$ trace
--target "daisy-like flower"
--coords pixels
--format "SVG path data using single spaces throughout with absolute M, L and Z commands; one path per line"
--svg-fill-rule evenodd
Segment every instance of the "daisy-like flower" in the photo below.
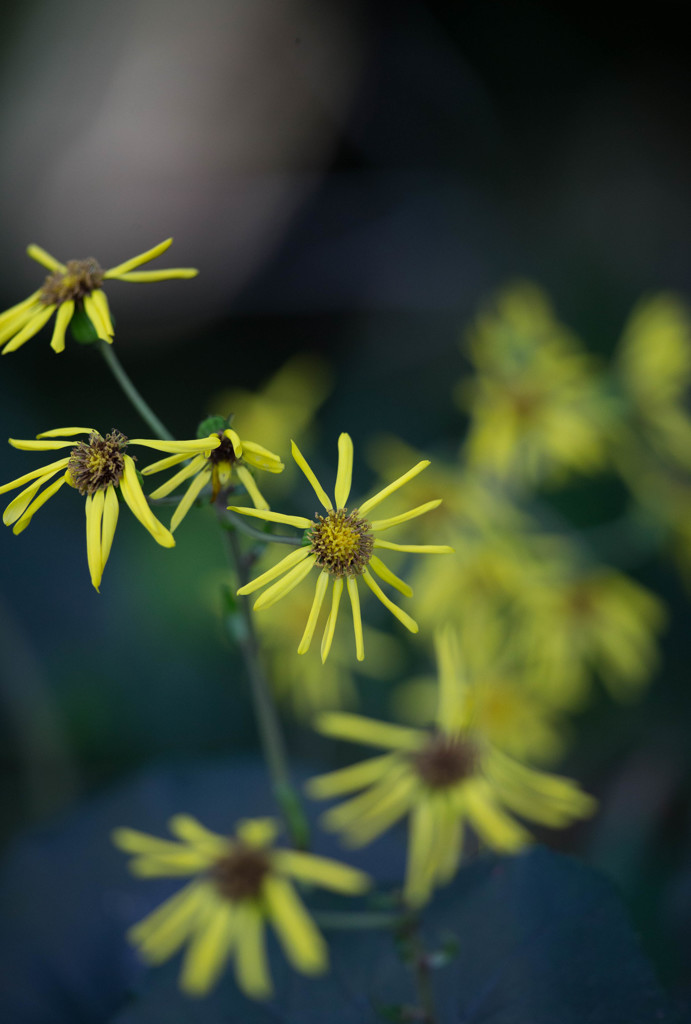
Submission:
M 41 288 L 34 292 L 26 299 L 0 314 L 0 344 L 3 354 L 15 351 L 40 331 L 55 312 L 56 318 L 50 345 L 56 353 L 64 351 L 66 329 L 76 312 L 84 311 L 99 338 L 112 344 L 114 333 L 107 298 L 102 286 L 105 280 L 118 280 L 136 283 L 195 277 L 199 271 L 192 268 L 173 268 L 155 271 L 140 271 L 135 269 L 156 258 L 169 248 L 173 240 L 169 238 L 158 245 L 114 267 L 104 270 L 94 258 L 71 260 L 63 264 L 39 246 L 32 244 L 27 249 L 28 255 L 50 271 Z
M 247 996 L 259 1000 L 273 994 L 265 946 L 266 922 L 270 923 L 289 962 L 301 973 L 318 976 L 328 970 L 328 950 L 324 938 L 315 925 L 293 883 L 302 882 L 347 895 L 360 895 L 370 887 L 370 877 L 357 869 L 317 855 L 273 846 L 279 828 L 273 819 L 244 819 L 238 822 L 234 838 L 213 833 L 189 815 L 179 814 L 169 820 L 169 829 L 178 841 L 157 838 L 128 828 L 117 828 L 112 835 L 117 847 L 134 855 L 129 869 L 139 877 L 194 876 L 192 881 L 128 931 L 128 937 L 145 961 L 153 965 L 164 963 L 186 944 L 179 985 L 190 996 L 204 996 L 215 985 L 228 959 L 232 956 L 237 984 Z
M 58 460 L 0 486 L 0 494 L 25 486 L 4 510 L 3 521 L 18 535 L 28 526 L 35 513 L 67 482 L 86 498 L 86 526 L 87 556 L 92 584 L 98 590 L 111 547 L 119 513 L 118 491 L 135 516 L 159 544 L 171 548 L 175 543 L 173 536 L 152 513 L 139 482 L 133 458 L 125 451 L 132 444 L 190 456 L 218 446 L 218 438 L 208 438 L 187 441 L 129 440 L 116 429 L 104 436 L 92 428 L 69 427 L 55 429 L 39 434 L 36 440 L 9 439 L 10 445 L 21 450 L 42 452 L 68 448 L 70 453 Z M 88 435 L 88 441 L 75 441 L 76 435 Z
M 264 510 L 230 506 L 233 511 L 306 530 L 305 543 L 271 568 L 238 590 L 239 595 L 249 594 L 269 583 L 273 584 L 255 601 L 254 608 L 268 607 L 286 595 L 304 579 L 314 567 L 319 569 L 314 598 L 298 651 L 302 655 L 309 650 L 329 583 L 333 579 L 331 608 L 322 638 L 321 657 L 325 662 L 332 644 L 342 594 L 345 585 L 351 602 L 357 659 L 364 660 L 364 644 L 357 579 L 361 577 L 369 588 L 406 628 L 413 632 L 418 632 L 417 623 L 384 593 L 371 572 L 407 596 L 412 596 L 412 589 L 388 568 L 374 551 L 380 549 L 408 552 L 449 553 L 454 550 L 446 545 L 420 545 L 400 544 L 384 540 L 375 535 L 436 508 L 442 499 L 431 500 L 397 516 L 376 520 L 366 518 L 372 509 L 429 465 L 429 460 L 423 460 L 360 505 L 349 509 L 347 505 L 352 481 L 353 445 L 349 435 L 343 432 L 338 440 L 339 459 L 333 503 L 296 445 L 292 442 L 292 456 L 309 481 L 326 512 L 311 519 Z
M 247 466 L 277 474 L 285 468 L 279 456 L 255 442 L 240 439 L 236 431 L 226 426 L 226 420 L 219 417 L 218 428 L 209 434 L 207 447 L 212 450 L 197 455 L 149 496 L 153 499 L 163 498 L 173 492 L 181 483 L 193 478 L 176 509 L 171 521 L 170 530 L 174 531 L 183 519 L 203 489 L 211 482 L 212 488 L 211 500 L 215 501 L 219 493 L 228 487 L 234 474 L 245 488 L 256 508 L 268 511 L 269 507 Z M 180 453 L 152 464 L 142 470 L 143 476 L 158 472 L 180 464 L 188 459 L 188 454 Z M 218 447 L 213 447 L 212 440 L 218 440 Z
M 515 852 L 531 841 L 531 834 L 513 816 L 551 827 L 562 827 L 593 812 L 596 802 L 569 779 L 530 768 L 495 748 L 474 726 L 457 639 L 451 628 L 437 632 L 436 641 L 439 669 L 439 692 L 435 726 L 431 729 L 409 728 L 343 712 L 323 713 L 316 721 L 318 731 L 328 736 L 383 748 L 387 753 L 309 780 L 308 793 L 319 800 L 362 791 L 324 814 L 323 827 L 340 833 L 347 844 L 357 846 L 369 843 L 404 816 L 409 815 L 409 845 L 403 896 L 412 907 L 426 903 L 436 885 L 448 883 L 455 873 L 461 860 L 464 826 L 468 823 L 487 846 L 502 852 Z

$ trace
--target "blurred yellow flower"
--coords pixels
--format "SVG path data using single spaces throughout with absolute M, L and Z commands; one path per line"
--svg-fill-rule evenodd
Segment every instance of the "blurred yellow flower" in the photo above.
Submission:
M 366 845 L 403 817 L 409 814 L 409 845 L 403 896 L 413 907 L 426 903 L 436 886 L 450 881 L 458 868 L 462 853 L 463 831 L 466 822 L 494 850 L 514 853 L 531 840 L 530 834 L 513 815 L 544 825 L 561 828 L 594 812 L 595 801 L 569 779 L 532 769 L 501 752 L 473 727 L 472 708 L 456 634 L 448 627 L 437 632 L 436 641 L 439 670 L 439 697 L 433 729 L 412 728 L 381 722 L 345 712 L 324 713 L 317 718 L 316 727 L 323 735 L 386 749 L 387 753 L 315 778 L 306 783 L 310 796 L 321 800 L 356 792 L 355 796 L 328 810 L 322 817 L 323 827 L 337 832 L 351 846 Z
M 140 877 L 194 876 L 193 880 L 129 930 L 128 937 L 148 964 L 157 965 L 167 961 L 187 944 L 180 975 L 180 987 L 188 996 L 204 996 L 214 987 L 229 958 L 233 957 L 236 982 L 245 995 L 257 999 L 267 998 L 273 993 L 266 952 L 266 922 L 270 923 L 290 964 L 306 975 L 320 975 L 328 969 L 328 947 L 295 889 L 294 881 L 348 895 L 360 895 L 371 886 L 367 874 L 333 860 L 305 852 L 273 847 L 279 829 L 274 819 L 244 819 L 238 822 L 234 838 L 212 832 L 189 815 L 179 814 L 169 820 L 169 827 L 176 840 L 161 839 L 129 828 L 115 828 L 112 837 L 116 847 L 133 855 L 129 870 Z
M 575 337 L 556 320 L 546 294 L 532 283 L 517 283 L 500 291 L 492 306 L 479 314 L 469 336 L 471 358 L 476 370 L 475 377 L 462 382 L 457 392 L 460 405 L 470 413 L 471 421 L 466 446 L 468 461 L 515 483 L 555 482 L 573 471 L 588 472 L 599 469 L 605 462 L 611 408 L 596 361 L 584 351 Z
M 220 492 L 227 489 L 234 473 L 247 492 L 256 508 L 269 509 L 268 505 L 247 466 L 277 474 L 285 468 L 279 456 L 258 444 L 247 440 L 242 441 L 235 430 L 225 427 L 208 435 L 208 441 L 215 439 L 219 442 L 216 448 L 206 444 L 211 450 L 198 454 L 164 484 L 151 493 L 150 498 L 156 500 L 171 494 L 181 483 L 193 478 L 176 509 L 171 520 L 170 528 L 173 533 L 208 483 L 212 486 L 211 500 L 215 501 Z M 150 465 L 141 471 L 143 476 L 169 469 L 187 460 L 189 455 L 177 454 Z
M 614 698 L 624 700 L 637 696 L 656 668 L 659 657 L 657 637 L 665 622 L 665 609 L 660 599 L 638 583 L 618 571 L 603 567 L 587 572 L 578 572 L 574 566 L 557 562 L 533 580 L 533 586 L 526 590 L 524 597 L 526 614 L 521 640 L 533 685 L 557 707 L 575 707 L 580 706 L 588 695 L 593 674 L 599 677 Z
M 326 511 L 325 516 L 318 513 L 311 519 L 263 510 L 230 506 L 231 510 L 273 522 L 294 526 L 306 531 L 304 545 L 292 552 L 273 567 L 239 589 L 238 594 L 245 595 L 271 583 L 254 604 L 254 609 L 270 606 L 286 595 L 304 579 L 314 567 L 320 569 L 311 610 L 297 652 L 303 654 L 309 650 L 331 576 L 333 580 L 331 608 L 321 643 L 322 662 L 326 660 L 332 643 L 341 598 L 345 584 L 351 602 L 357 659 L 364 659 L 364 644 L 357 579 L 360 575 L 369 588 L 410 632 L 418 632 L 417 623 L 384 593 L 369 570 L 408 597 L 412 594 L 410 587 L 395 575 L 375 553 L 375 549 L 430 553 L 449 553 L 452 549 L 446 545 L 408 545 L 386 541 L 374 535 L 434 509 L 441 503 L 439 498 L 393 517 L 371 521 L 364 517 L 376 506 L 428 466 L 428 460 L 423 460 L 359 506 L 347 509 L 352 479 L 353 447 L 350 435 L 342 433 L 338 441 L 339 458 L 335 490 L 335 507 L 296 445 L 292 441 L 292 453 Z
M 191 268 L 173 268 L 156 271 L 137 271 L 138 267 L 156 258 L 168 249 L 174 239 L 169 238 L 153 248 L 109 269 L 103 270 L 94 258 L 71 260 L 63 264 L 37 245 L 30 245 L 27 250 L 29 256 L 51 271 L 43 286 L 26 299 L 0 314 L 0 342 L 3 354 L 15 351 L 41 330 L 55 312 L 56 318 L 50 345 L 56 353 L 64 351 L 66 329 L 76 312 L 83 310 L 99 338 L 112 344 L 114 333 L 107 298 L 101 284 L 107 280 L 146 282 L 195 277 L 199 271 Z
M 185 441 L 129 440 L 116 429 L 104 436 L 91 428 L 68 427 L 55 429 L 39 434 L 36 440 L 8 440 L 13 447 L 28 451 L 47 451 L 70 448 L 67 456 L 0 486 L 0 494 L 28 485 L 8 504 L 3 515 L 5 525 L 13 525 L 13 532 L 19 535 L 28 525 L 35 514 L 66 482 L 86 497 L 86 526 L 87 556 L 92 584 L 98 590 L 111 548 L 119 513 L 118 491 L 136 517 L 160 545 L 171 548 L 175 543 L 172 534 L 155 518 L 148 505 L 139 482 L 133 458 L 125 451 L 130 445 L 137 445 L 179 454 L 184 458 L 218 446 L 218 438 Z M 88 434 L 88 441 L 74 441 L 79 434 Z

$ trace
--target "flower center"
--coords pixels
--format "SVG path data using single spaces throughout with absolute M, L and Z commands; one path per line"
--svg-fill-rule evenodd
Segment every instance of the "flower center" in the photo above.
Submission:
M 235 901 L 255 898 L 259 896 L 263 880 L 270 870 L 270 864 L 266 855 L 261 850 L 237 844 L 227 855 L 217 862 L 212 871 L 212 877 L 221 896 L 229 900 Z
M 40 302 L 44 305 L 59 305 L 68 300 L 78 301 L 100 287 L 103 281 L 104 273 L 95 259 L 91 258 L 83 260 L 69 260 L 65 271 L 59 271 L 47 276 L 40 294 Z
M 316 556 L 316 564 L 337 577 L 359 575 L 363 573 L 372 555 L 374 540 L 370 534 L 371 526 L 368 520 L 358 517 L 356 509 L 350 513 L 344 508 L 329 511 L 326 516 L 316 515 L 318 521 L 310 531 L 311 549 Z
M 227 463 L 231 466 L 238 461 L 230 438 L 225 436 L 223 431 L 218 431 L 217 434 L 220 440 L 220 445 L 209 453 L 208 460 L 214 465 L 221 463 Z
M 95 493 L 119 482 L 124 472 L 124 458 L 122 453 L 127 445 L 127 438 L 116 429 L 103 437 L 95 431 L 91 433 L 88 443 L 80 442 L 73 448 L 67 468 L 72 485 L 83 495 Z
M 434 735 L 426 746 L 413 757 L 414 766 L 420 777 L 427 786 L 437 789 L 449 787 L 475 773 L 477 758 L 477 748 L 467 740 L 454 739 L 441 735 Z

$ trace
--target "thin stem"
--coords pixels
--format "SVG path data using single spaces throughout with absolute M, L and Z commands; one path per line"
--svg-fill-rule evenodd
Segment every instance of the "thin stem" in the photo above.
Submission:
M 157 439 L 166 440 L 174 440 L 173 436 L 162 423 L 138 391 L 122 366 L 111 345 L 99 339 L 97 346 L 107 365 L 120 387 L 142 418 L 152 430 Z
M 400 914 L 381 912 L 316 912 L 312 913 L 314 920 L 321 928 L 329 930 L 356 930 L 395 929 L 400 925 L 401 919 Z
M 437 1019 L 433 987 L 431 980 L 432 967 L 420 933 L 420 923 L 417 914 L 410 916 L 404 923 L 398 933 L 406 943 L 409 951 L 410 961 L 414 972 L 419 1003 L 419 1014 L 417 1018 L 425 1024 L 437 1024 Z
M 267 681 L 260 663 L 258 644 L 249 600 L 244 596 L 240 599 L 245 629 L 233 631 L 233 635 L 241 649 L 250 680 L 253 700 L 261 744 L 276 799 L 292 841 L 297 848 L 304 849 L 309 845 L 309 828 L 299 795 L 292 783 L 284 741 L 274 703 Z M 231 553 L 241 586 L 248 581 L 237 537 L 234 531 L 226 531 Z

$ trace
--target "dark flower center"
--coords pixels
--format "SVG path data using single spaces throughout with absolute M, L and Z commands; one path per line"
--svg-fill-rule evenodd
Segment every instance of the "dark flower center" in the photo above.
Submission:
M 261 850 L 238 844 L 227 855 L 217 862 L 212 871 L 212 877 L 221 896 L 232 901 L 256 898 L 260 893 L 262 882 L 270 870 L 270 863 L 265 853 Z
M 79 301 L 100 287 L 103 281 L 104 273 L 100 266 L 94 258 L 82 260 L 74 260 L 68 261 L 65 271 L 58 271 L 46 277 L 40 296 L 40 302 L 44 305 L 59 305 L 68 300 Z
M 326 516 L 316 515 L 317 521 L 310 531 L 311 550 L 316 556 L 316 564 L 336 577 L 361 575 L 367 566 L 372 555 L 374 540 L 370 533 L 371 525 L 368 520 L 358 517 L 357 509 L 350 513 L 345 509 L 329 510 Z
M 423 749 L 413 757 L 414 766 L 422 780 L 431 788 L 446 788 L 475 774 L 477 761 L 477 749 L 470 741 L 447 737 L 442 735 L 434 735 Z
M 214 465 L 221 463 L 229 463 L 231 466 L 238 461 L 230 438 L 225 436 L 223 430 L 216 433 L 220 440 L 219 446 L 210 452 L 208 459 Z
M 127 438 L 120 431 L 114 430 L 103 437 L 95 431 L 91 433 L 88 443 L 80 442 L 73 448 L 68 465 L 68 470 L 72 483 L 82 495 L 93 494 L 119 482 L 124 472 L 124 461 L 123 452 L 127 445 Z

